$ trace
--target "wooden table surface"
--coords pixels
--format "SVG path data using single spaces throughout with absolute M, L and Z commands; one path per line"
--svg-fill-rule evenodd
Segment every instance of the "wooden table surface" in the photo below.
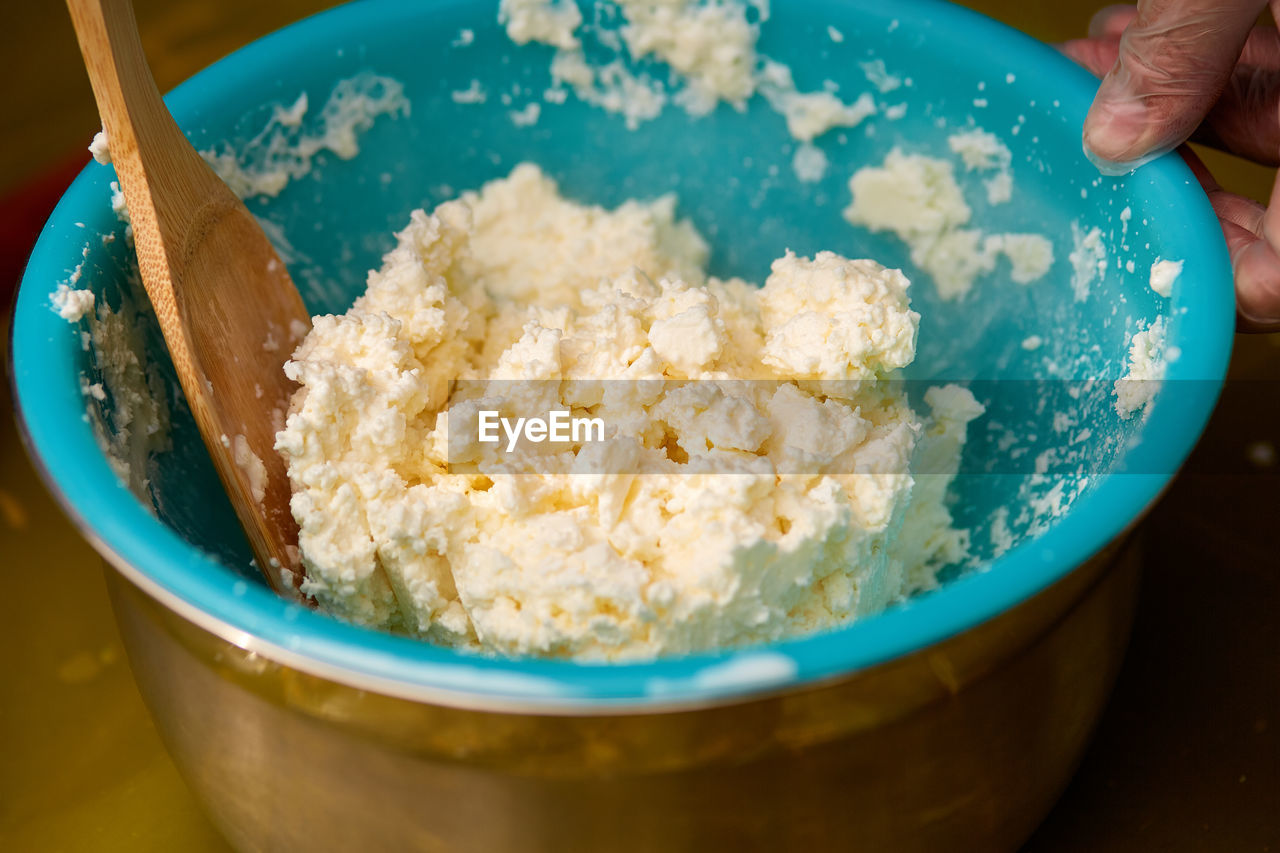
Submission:
M 1257 457 L 1259 442 L 1280 449 L 1280 335 L 1239 337 L 1228 389 L 1213 422 L 1187 468 L 1144 526 L 1147 545 L 1144 587 L 1131 648 L 1109 709 L 1075 779 L 1026 850 L 1030 853 L 1054 851 L 1280 851 L 1280 635 L 1280 466 Z M 0 849 L 20 851 L 225 851 L 164 752 L 132 681 L 109 610 L 98 558 L 65 520 L 32 471 L 17 440 L 7 393 L 0 395 L 0 567 L 8 589 L 0 632 Z M 12 71 L 0 83 L 5 108 L 0 136 L 0 194 L 6 194 L 48 171 L 80 158 L 98 122 L 66 13 L 59 2 L 8 4 L 0 45 Z M 251 39 L 330 4 L 313 0 L 135 0 L 143 40 L 161 88 L 167 90 L 195 71 Z M 1051 4 L 1011 0 L 977 0 L 968 4 L 1050 42 L 1082 34 L 1094 3 L 1065 0 Z M 1266 199 L 1271 172 L 1214 155 L 1209 163 L 1230 188 Z

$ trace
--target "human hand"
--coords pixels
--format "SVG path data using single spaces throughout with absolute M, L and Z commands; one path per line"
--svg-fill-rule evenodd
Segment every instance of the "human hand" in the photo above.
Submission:
M 1193 139 L 1272 167 L 1280 164 L 1280 35 L 1274 26 L 1254 26 L 1267 0 L 1144 0 L 1136 6 L 1110 6 L 1093 17 L 1088 38 L 1066 43 L 1063 51 L 1103 80 L 1084 126 L 1085 152 L 1104 174 L 1121 175 Z M 1240 329 L 1253 331 L 1280 331 L 1280 180 L 1273 186 L 1269 208 L 1223 189 L 1189 148 L 1182 148 L 1182 154 L 1202 184 L 1220 220 L 1233 264 Z

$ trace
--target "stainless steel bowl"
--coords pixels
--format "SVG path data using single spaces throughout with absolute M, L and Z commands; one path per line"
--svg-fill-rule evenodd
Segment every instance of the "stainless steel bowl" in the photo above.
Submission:
M 1139 571 L 1138 546 L 1131 541 L 1113 545 L 1040 594 L 972 630 L 898 660 L 804 689 L 668 712 L 584 714 L 449 707 L 391 697 L 300 672 L 195 625 L 143 593 L 113 568 L 107 571 L 110 594 L 137 682 L 182 773 L 231 843 L 244 850 L 638 851 L 730 848 L 894 851 L 1013 850 L 1027 838 L 1065 786 L 1100 713 L 1120 665 L 1132 618 Z

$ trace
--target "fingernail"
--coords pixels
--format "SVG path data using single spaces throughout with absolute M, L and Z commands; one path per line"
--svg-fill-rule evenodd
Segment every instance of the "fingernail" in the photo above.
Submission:
M 1149 129 L 1149 115 L 1145 104 L 1140 100 L 1116 90 L 1121 86 L 1110 76 L 1103 83 L 1085 121 L 1084 138 L 1086 146 L 1103 160 L 1113 163 L 1122 163 L 1140 157 L 1148 153 L 1138 149 Z
M 1168 152 L 1154 151 L 1136 159 L 1117 162 L 1105 159 L 1092 150 L 1086 140 L 1084 147 L 1084 153 L 1086 157 L 1098 170 L 1102 174 L 1109 177 L 1117 177 L 1129 175 L 1139 168 Z

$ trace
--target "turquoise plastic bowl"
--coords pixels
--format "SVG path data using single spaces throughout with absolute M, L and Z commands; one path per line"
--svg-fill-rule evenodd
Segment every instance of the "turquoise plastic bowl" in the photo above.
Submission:
M 776 4 L 759 49 L 791 65 L 802 89 L 833 79 L 847 98 L 869 88 L 859 62 L 878 57 L 910 84 L 875 97 L 883 106 L 908 105 L 897 122 L 881 114 L 863 126 L 819 139 L 833 164 L 824 182 L 804 186 L 790 176 L 791 143 L 780 119 L 756 98 L 744 114 L 725 107 L 698 121 L 673 108 L 632 133 L 619 118 L 580 103 L 546 104 L 534 126 L 517 129 L 507 113 L 540 96 L 548 81 L 549 47 L 514 47 L 497 26 L 495 4 L 457 0 L 414 5 L 390 1 L 355 3 L 300 22 L 224 59 L 173 91 L 167 102 L 198 148 L 250 140 L 276 104 L 290 105 L 304 91 L 318 108 L 337 81 L 368 70 L 400 80 L 413 107 L 409 116 L 379 119 L 361 138 L 361 155 L 349 161 L 328 158 L 274 199 L 250 201 L 250 208 L 287 236 L 291 268 L 314 313 L 345 310 L 411 211 L 506 173 L 522 159 L 538 162 L 571 197 L 610 205 L 671 190 L 713 245 L 712 272 L 763 281 L 770 261 L 787 248 L 874 257 L 907 269 L 923 322 L 917 377 L 1028 381 L 1018 434 L 1032 456 L 1056 440 L 1034 403 L 1051 381 L 1099 379 L 1106 391 L 1086 413 L 1088 469 L 1059 472 L 1079 496 L 1062 516 L 1013 530 L 1015 545 L 978 569 L 955 567 L 943 589 L 838 631 L 753 649 L 621 665 L 482 658 L 352 626 L 281 600 L 262 584 L 184 406 L 173 404 L 173 449 L 151 460 L 149 507 L 116 478 L 94 435 L 95 424 L 112 429 L 111 406 L 85 397 L 80 378 L 95 371 L 77 330 L 50 310 L 49 294 L 84 261 L 80 283 L 113 305 L 130 285 L 125 240 L 101 241 L 121 228 L 108 207 L 111 168 L 90 164 L 62 198 L 33 252 L 17 297 L 11 360 L 14 392 L 31 452 L 66 509 L 99 551 L 141 589 L 212 633 L 295 668 L 392 695 L 452 704 L 556 709 L 700 703 L 808 683 L 873 666 L 972 628 L 1051 585 L 1123 532 L 1153 502 L 1190 451 L 1212 409 L 1229 358 L 1234 312 L 1229 262 L 1212 209 L 1181 159 L 1167 156 L 1125 179 L 1100 178 L 1082 155 L 1079 133 L 1096 81 L 1052 49 L 980 15 L 935 0 L 807 0 Z M 973 122 L 1001 135 L 1014 152 L 1015 202 L 992 209 L 975 202 L 975 222 L 993 231 L 1037 231 L 1053 238 L 1058 261 L 1048 279 L 1024 288 L 996 276 L 959 303 L 940 303 L 895 239 L 854 229 L 842 220 L 848 174 L 894 147 L 946 157 L 946 135 Z M 1120 420 L 1110 408 L 1109 383 L 1123 373 L 1129 334 L 1162 313 L 1179 354 L 1148 420 Z M 958 518 L 974 528 L 977 555 L 992 556 L 988 525 L 1001 505 L 1017 519 L 1031 475 L 984 462 L 998 436 L 974 436 L 956 489 Z M 1069 282 L 1072 222 L 1099 227 L 1117 250 L 1088 301 L 1074 302 Z M 1171 301 L 1150 292 L 1144 273 L 1159 255 L 1186 264 Z M 491 93 L 485 104 L 456 103 L 450 95 L 476 79 Z M 149 357 L 173 376 L 155 331 L 148 327 Z M 1031 333 L 1044 337 L 1046 349 L 1032 353 L 1019 345 Z M 452 46 L 463 28 L 475 32 L 471 45 Z M 525 93 L 502 103 L 515 80 Z

